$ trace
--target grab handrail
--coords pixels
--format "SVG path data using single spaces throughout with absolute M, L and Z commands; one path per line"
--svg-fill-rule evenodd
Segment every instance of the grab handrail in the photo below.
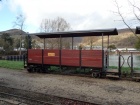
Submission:
M 123 62 L 122 65 L 120 66 L 122 69 L 123 64 L 124 66 L 125 61 L 124 57 L 121 55 L 119 55 L 123 58 Z
M 127 60 L 127 63 L 129 67 L 130 69 L 131 67 L 129 63 L 129 58 L 133 57 L 131 56 L 129 56 Z

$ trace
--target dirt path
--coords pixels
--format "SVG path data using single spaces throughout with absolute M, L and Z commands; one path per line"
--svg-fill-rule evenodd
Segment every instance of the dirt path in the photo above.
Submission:
M 140 103 L 140 82 L 127 81 L 121 80 L 98 79 L 95 79 L 86 77 L 66 76 L 62 75 L 44 74 L 39 74 L 35 73 L 31 74 L 23 70 L 23 71 L 10 70 L 6 69 L 0 68 L 0 84 L 3 85 L 12 87 L 16 88 L 29 90 L 43 93 L 48 94 L 65 97 L 88 101 L 89 102 L 97 103 L 105 105 L 111 104 L 130 105 L 139 105 Z

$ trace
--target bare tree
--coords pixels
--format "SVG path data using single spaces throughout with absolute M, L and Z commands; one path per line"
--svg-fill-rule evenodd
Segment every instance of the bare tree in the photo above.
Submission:
M 43 19 L 40 25 L 40 31 L 43 32 L 53 32 L 62 31 L 66 31 L 70 29 L 70 24 L 66 22 L 66 20 L 60 17 L 57 17 L 57 18 L 53 20 L 47 19 Z
M 23 14 L 19 14 L 16 18 L 16 20 L 14 22 L 14 27 L 18 27 L 16 28 L 20 29 L 20 49 L 19 54 L 21 55 L 22 39 L 23 31 L 23 30 L 25 26 L 25 21 L 26 19 L 24 15 Z
M 121 8 L 123 7 L 119 6 L 119 5 L 117 1 L 118 0 L 114 0 L 115 5 L 117 9 L 118 10 L 114 12 L 114 13 L 119 15 L 121 19 L 121 20 L 128 28 L 139 40 L 140 38 L 140 37 L 135 34 L 135 33 L 129 24 L 127 23 L 125 15 L 124 17 L 123 14 L 121 11 Z M 132 20 L 136 20 L 140 21 L 140 17 L 136 14 L 135 9 L 139 10 L 140 13 L 140 8 L 135 5 L 129 0 L 128 1 L 131 5 L 133 9 L 133 13 L 135 17 L 136 18 Z M 131 19 L 130 21 L 132 21 Z
M 70 29 L 70 24 L 66 22 L 66 20 L 60 17 L 57 17 L 57 18 L 53 20 L 47 19 L 43 19 L 40 25 L 40 32 L 55 32 L 62 31 L 66 31 Z M 48 45 L 51 49 L 57 48 L 58 46 L 58 49 L 60 45 L 59 44 L 59 38 L 52 38 L 50 39 L 46 39 L 46 41 Z M 63 44 L 66 48 L 66 45 L 68 48 L 69 43 L 69 39 L 67 38 L 63 39 L 62 40 Z
M 124 17 L 122 12 L 121 14 L 121 8 L 118 3 L 117 0 L 114 0 L 116 8 L 117 8 L 117 11 L 113 13 L 115 13 L 119 15 L 121 19 L 121 20 L 128 28 L 132 33 L 136 36 L 137 40 L 135 44 L 135 47 L 138 49 L 140 49 L 140 37 L 137 35 L 135 33 L 131 27 L 127 22 L 125 17 Z M 133 3 L 129 0 L 128 1 L 128 3 L 131 5 L 133 13 L 135 18 L 129 21 L 135 20 L 134 21 L 140 22 L 140 17 L 139 12 L 140 14 L 140 9 L 135 3 L 135 1 L 133 1 Z

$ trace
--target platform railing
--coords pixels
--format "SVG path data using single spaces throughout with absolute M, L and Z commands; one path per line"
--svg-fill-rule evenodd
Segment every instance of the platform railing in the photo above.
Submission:
M 134 60 L 133 60 L 133 53 L 131 53 L 131 55 L 128 57 L 128 59 L 127 59 L 127 63 L 131 71 L 131 78 L 140 78 L 139 76 L 136 75 L 140 75 L 140 70 L 134 70 Z M 129 60 L 131 60 L 131 64 L 129 63 Z M 132 58 L 130 59 L 130 58 Z
M 119 60 L 118 65 L 118 74 L 120 78 L 122 74 L 122 68 L 125 62 L 125 60 L 123 56 L 122 56 L 120 52 L 119 51 L 119 56 L 118 60 L 119 58 L 118 62 Z M 121 57 L 123 60 L 123 62 L 121 62 Z
M 133 54 L 131 53 L 132 54 L 128 57 L 127 62 L 128 65 L 131 71 L 131 77 L 133 77 L 133 71 L 134 73 L 133 66 Z M 129 60 L 131 57 L 131 63 L 130 65 Z
M 24 61 L 24 56 L 26 55 L 7 55 L 9 56 L 5 56 L 4 59 L 4 60 L 15 61 Z
M 117 77 L 121 78 L 122 74 L 122 68 L 125 62 L 125 60 L 123 56 L 123 54 L 122 56 L 120 51 L 118 54 L 118 65 L 117 69 L 107 69 L 106 73 L 107 75 L 105 76 L 110 77 L 116 77 L 119 78 Z

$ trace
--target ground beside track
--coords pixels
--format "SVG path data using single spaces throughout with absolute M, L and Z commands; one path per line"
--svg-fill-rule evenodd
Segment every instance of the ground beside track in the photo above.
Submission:
M 140 82 L 129 81 L 121 80 L 100 79 L 91 78 L 87 77 L 82 77 L 63 75 L 43 74 L 33 73 L 29 73 L 24 70 L 23 71 L 7 70 L 9 69 L 0 68 L 0 84 L 2 85 L 9 86 L 15 88 L 27 90 L 29 90 L 42 93 L 69 98 L 71 98 L 85 101 L 90 102 L 107 105 L 109 104 L 113 104 L 130 105 L 139 105 L 140 103 Z

